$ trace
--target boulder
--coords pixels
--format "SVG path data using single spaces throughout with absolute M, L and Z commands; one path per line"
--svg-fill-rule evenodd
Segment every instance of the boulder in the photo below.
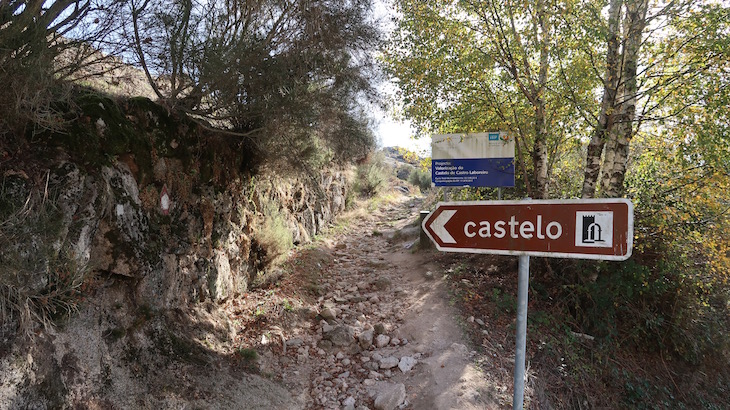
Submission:
M 320 313 L 323 319 L 327 320 L 328 322 L 334 320 L 336 317 L 336 311 L 332 308 L 327 307 L 321 310 Z

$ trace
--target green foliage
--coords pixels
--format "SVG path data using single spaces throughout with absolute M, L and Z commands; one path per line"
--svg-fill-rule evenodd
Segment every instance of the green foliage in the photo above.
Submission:
M 578 138 L 563 140 L 559 149 L 556 149 L 551 158 L 551 179 L 549 188 L 550 192 L 550 197 L 559 198 L 576 198 L 580 197 L 582 185 L 584 158 L 583 146 Z M 523 179 L 521 175 L 517 175 L 517 180 Z
M 686 404 L 677 400 L 677 399 L 667 386 L 657 386 L 650 380 L 630 373 L 624 370 L 617 378 L 623 381 L 624 395 L 622 404 L 633 409 L 652 410 L 658 410 L 671 408 L 676 409 L 687 409 Z M 703 408 L 714 408 L 714 406 L 703 406 Z
M 728 43 L 730 12 L 722 5 L 697 2 L 669 3 L 666 9 L 649 11 L 666 20 L 667 26 L 647 35 L 640 51 L 637 104 L 643 120 L 628 132 L 632 148 L 625 180 L 626 194 L 635 202 L 635 259 L 622 264 L 582 264 L 583 272 L 570 274 L 563 288 L 580 327 L 612 341 L 642 345 L 649 339 L 653 350 L 670 351 L 692 361 L 727 350 L 730 259 L 730 144 L 727 106 L 730 101 Z M 606 2 L 569 2 L 545 6 L 498 2 L 448 2 L 400 0 L 395 3 L 404 15 L 383 57 L 390 73 L 398 78 L 405 115 L 419 127 L 421 134 L 478 131 L 497 128 L 512 130 L 518 137 L 517 189 L 505 190 L 505 199 L 524 197 L 536 166 L 528 160 L 536 133 L 532 131 L 541 98 L 547 113 L 550 196 L 571 198 L 580 195 L 587 136 L 594 132 L 601 103 L 594 93 L 604 82 L 597 74 L 605 72 L 607 21 L 599 17 Z M 494 189 L 451 189 L 452 200 L 497 199 Z M 540 86 L 535 75 L 543 52 L 548 54 L 545 89 L 536 95 L 528 88 Z M 513 27 L 492 20 L 502 18 L 502 22 L 519 21 Z M 547 42 L 538 42 L 545 33 L 552 35 Z M 545 13 L 539 22 L 533 17 Z
M 502 290 L 497 288 L 493 288 L 490 297 L 493 303 L 496 305 L 500 312 L 503 312 L 508 314 L 512 314 L 516 311 L 517 303 L 515 298 L 510 294 L 502 292 Z
M 431 187 L 432 180 L 430 172 L 419 167 L 415 167 L 417 168 L 413 168 L 408 178 L 408 182 L 415 186 L 419 187 L 422 192 L 428 191 Z
M 708 356 L 722 355 L 729 346 L 725 336 L 730 330 L 728 318 L 727 293 L 714 294 L 706 289 L 701 277 L 694 276 L 691 264 L 685 255 L 667 255 L 660 259 L 652 260 L 641 254 L 640 258 L 623 263 L 584 263 L 577 269 L 598 274 L 594 281 L 587 277 L 578 283 L 570 283 L 563 285 L 569 308 L 579 328 L 610 343 L 620 345 L 625 343 L 650 351 L 674 353 L 690 362 L 697 362 Z
M 651 278 L 651 272 L 645 267 L 637 264 L 634 260 L 621 264 L 595 264 L 589 263 L 581 264 L 579 269 L 591 272 L 597 271 L 597 276 L 595 280 L 585 279 L 580 283 L 563 285 L 571 300 L 571 305 L 575 312 L 575 318 L 582 329 L 599 337 L 614 339 L 619 339 L 619 330 L 626 330 L 637 333 L 630 335 L 633 343 L 642 343 L 642 339 L 647 333 L 644 323 L 662 321 L 663 319 L 645 321 L 640 315 L 647 314 L 635 303 L 643 303 L 651 298 L 652 300 L 666 293 L 666 289 L 662 289 L 664 281 Z
M 450 188 L 449 195 L 450 200 L 461 201 L 498 200 L 498 188 L 488 187 L 467 187 L 463 188 Z M 523 190 L 512 188 L 502 188 L 502 200 L 517 200 L 524 199 L 525 192 Z
M 283 2 L 267 0 L 240 5 L 223 1 L 198 2 L 184 1 L 172 3 L 154 0 L 130 6 L 129 23 L 123 29 L 136 34 L 126 46 L 135 51 L 143 69 L 158 74 L 161 79 L 150 84 L 167 104 L 207 121 L 211 125 L 243 140 L 251 155 L 263 159 L 259 165 L 278 160 L 277 166 L 286 165 L 307 171 L 332 161 L 347 161 L 364 157 L 374 144 L 365 112 L 360 106 L 377 93 L 370 83 L 378 76 L 370 53 L 379 38 L 379 32 L 370 15 L 371 0 L 311 3 L 306 1 Z
M 627 164 L 623 191 L 635 204 L 634 258 L 622 263 L 558 261 L 550 264 L 549 280 L 540 285 L 564 328 L 597 336 L 589 348 L 576 348 L 589 342 L 557 342 L 568 365 L 560 370 L 564 381 L 603 387 L 608 376 L 599 367 L 623 366 L 612 359 L 620 348 L 644 365 L 643 351 L 650 359 L 675 360 L 675 368 L 717 360 L 724 369 L 730 354 L 730 236 L 730 124 L 727 107 L 730 103 L 730 8 L 718 2 L 685 1 L 651 3 L 636 63 L 621 58 L 617 99 L 606 113 L 626 138 L 631 150 L 628 157 L 614 161 Z M 480 2 L 399 0 L 395 2 L 403 16 L 384 56 L 388 71 L 397 78 L 404 114 L 419 127 L 420 134 L 508 129 L 518 134 L 517 188 L 505 190 L 505 200 L 524 197 L 536 167 L 529 161 L 539 105 L 530 100 L 530 87 L 540 87 L 526 72 L 537 73 L 542 50 L 549 54 L 546 87 L 532 98 L 544 98 L 548 130 L 549 196 L 569 198 L 580 196 L 586 158 L 587 137 L 595 135 L 603 98 L 597 92 L 611 76 L 606 74 L 607 35 L 606 2 L 592 1 L 551 3 L 540 11 L 541 3 L 484 1 Z M 617 372 L 613 384 L 625 393 L 608 407 L 651 408 L 677 407 L 669 383 L 655 389 L 645 375 Z M 451 189 L 451 200 L 497 199 L 494 189 Z M 618 34 L 622 54 L 627 50 L 629 30 L 626 9 L 642 2 L 617 2 L 622 5 Z M 635 96 L 636 119 L 627 124 L 618 108 L 629 100 Z M 713 407 L 693 398 L 691 391 L 684 400 L 686 407 Z M 543 49 L 537 40 L 544 32 L 542 21 L 553 36 Z M 597 160 L 609 160 L 609 146 L 602 147 Z M 513 36 L 516 31 L 520 35 L 505 44 L 498 36 Z M 502 16 L 502 23 L 486 24 L 494 16 Z M 635 77 L 628 72 L 634 63 L 640 67 Z M 630 91 L 633 79 L 637 81 L 637 92 Z M 530 285 L 537 287 L 538 273 Z M 570 407 L 583 407 L 582 400 Z M 499 304 L 499 294 L 490 295 Z M 510 57 L 522 64 L 510 64 Z
M 721 167 L 722 156 L 712 159 L 701 156 L 708 152 L 700 145 L 686 146 L 684 141 L 677 143 L 667 139 L 657 139 L 646 136 L 637 141 L 636 159 L 627 178 L 628 190 L 635 204 L 636 252 L 640 262 L 655 275 L 659 274 L 671 287 L 664 290 L 671 304 L 664 303 L 660 310 L 670 330 L 668 334 L 672 349 L 687 359 L 700 360 L 705 353 L 729 351 L 726 334 L 730 331 L 730 219 L 727 193 L 730 188 L 730 174 Z M 701 130 L 705 126 L 696 123 Z
M 419 165 L 423 166 L 422 161 L 418 154 L 405 148 L 400 147 L 396 147 L 395 149 L 398 155 L 398 158 L 402 160 L 408 164 L 413 166 L 417 166 Z
M 86 74 L 96 71 L 89 68 L 99 61 L 100 55 L 93 55 L 94 47 L 106 42 L 111 29 L 124 2 L 109 0 L 86 1 L 50 0 L 39 3 L 30 3 L 24 0 L 9 0 L 0 2 L 0 83 L 9 85 L 0 90 L 0 137 L 6 141 L 17 142 L 23 138 L 46 130 L 57 130 L 66 121 L 51 104 L 63 98 L 58 95 L 67 92 L 66 87 L 59 86 L 59 79 L 82 70 Z M 87 22 L 94 24 L 81 24 L 83 20 Z M 107 55 L 114 53 L 109 49 Z M 73 38 L 68 35 L 73 32 Z
M 604 284 L 588 292 L 595 307 L 592 317 L 605 324 L 616 323 L 612 331 L 639 345 L 651 339 L 653 348 L 671 352 L 693 362 L 730 352 L 727 336 L 730 331 L 730 206 L 727 194 L 730 190 L 730 148 L 726 105 L 730 99 L 726 32 L 730 25 L 730 12 L 719 5 L 699 5 L 685 14 L 673 16 L 671 22 L 677 30 L 651 49 L 651 70 L 660 70 L 662 75 L 652 77 L 654 89 L 648 99 L 663 102 L 653 107 L 662 114 L 651 132 L 637 134 L 632 143 L 631 159 L 625 180 L 626 192 L 635 205 L 635 248 L 633 262 L 618 265 L 610 270 L 601 269 L 597 282 Z M 664 84 L 669 72 L 673 73 L 672 84 Z M 602 275 L 610 278 L 610 283 L 603 283 Z
M 380 74 L 370 53 L 381 36 L 371 15 L 370 0 L 346 2 L 280 2 L 272 0 L 242 4 L 220 1 L 201 2 L 156 0 L 141 2 L 103 0 L 90 2 L 48 1 L 42 5 L 13 0 L 0 4 L 0 80 L 11 85 L 0 92 L 0 134 L 4 142 L 21 145 L 39 133 L 54 134 L 54 142 L 61 142 L 94 165 L 110 159 L 99 154 L 100 144 L 110 156 L 132 149 L 139 163 L 147 159 L 149 147 L 135 151 L 135 133 L 129 133 L 128 121 L 116 119 L 116 112 L 106 113 L 82 101 L 66 101 L 67 81 L 94 84 L 85 77 L 109 75 L 105 70 L 119 65 L 121 60 L 101 57 L 125 55 L 124 61 L 135 60 L 134 67 L 146 76 L 160 104 L 166 107 L 166 116 L 185 116 L 203 127 L 221 131 L 246 158 L 245 166 L 251 170 L 263 165 L 315 174 L 323 165 L 361 159 L 376 145 L 364 105 L 374 102 L 377 93 L 372 84 Z M 95 124 L 101 118 L 109 138 L 102 138 Z M 103 100 L 101 110 L 114 107 Z M 99 62 L 99 69 L 89 67 Z
M 372 197 L 379 193 L 384 186 L 388 178 L 384 163 L 384 158 L 381 152 L 377 154 L 373 155 L 368 159 L 357 167 L 354 185 L 354 189 L 360 196 L 367 197 Z
M 55 116 L 49 106 L 50 94 L 48 87 L 53 81 L 52 74 L 54 53 L 49 49 L 47 27 L 44 23 L 46 18 L 35 20 L 33 14 L 40 14 L 40 10 L 35 11 L 33 7 L 22 7 L 24 2 L 13 0 L 0 4 L 0 77 L 0 81 L 13 87 L 3 87 L 0 91 L 0 130 L 2 138 L 15 139 L 22 131 L 25 125 L 36 113 L 38 117 L 48 119 L 43 125 L 51 126 L 55 121 Z
M 241 347 L 238 351 L 238 355 L 243 359 L 248 362 L 253 362 L 257 360 L 258 358 L 258 354 L 255 349 Z
M 585 120 L 590 115 L 576 115 L 575 105 L 594 100 L 593 89 L 600 84 L 590 67 L 591 58 L 582 51 L 576 52 L 570 47 L 581 48 L 587 43 L 572 39 L 574 30 L 562 21 L 568 12 L 574 12 L 572 1 L 562 7 L 551 3 L 524 4 L 498 1 L 474 2 L 453 1 L 449 2 L 401 0 L 394 2 L 403 16 L 398 22 L 398 29 L 384 52 L 385 69 L 398 80 L 404 113 L 418 128 L 420 137 L 433 133 L 481 132 L 491 130 L 508 130 L 516 139 L 518 145 L 516 155 L 518 166 L 517 189 L 535 197 L 531 191 L 537 189 L 535 181 L 539 169 L 546 169 L 548 179 L 554 166 L 572 151 L 580 152 L 580 147 L 570 143 L 587 134 L 590 126 Z M 506 27 L 515 19 L 521 23 L 503 31 L 493 27 Z M 579 106 L 580 114 L 584 114 L 593 105 Z M 571 174 L 563 179 L 573 181 L 576 176 Z M 562 193 L 563 187 L 551 191 Z M 552 59 L 560 64 L 549 64 Z

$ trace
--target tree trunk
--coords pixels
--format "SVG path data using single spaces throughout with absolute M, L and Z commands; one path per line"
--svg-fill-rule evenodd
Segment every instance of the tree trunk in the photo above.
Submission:
M 620 78 L 621 68 L 619 57 L 619 24 L 623 0 L 611 0 L 610 4 L 607 31 L 607 44 L 606 69 L 601 109 L 597 124 L 588 147 L 587 152 L 582 193 L 582 198 L 591 198 L 595 196 L 596 186 L 601 171 L 601 158 L 607 138 L 613 127 L 615 105 L 618 86 Z
M 642 40 L 643 31 L 646 25 L 646 17 L 648 6 L 648 0 L 635 0 L 627 2 L 625 22 L 626 39 L 624 49 L 624 65 L 623 69 L 624 85 L 624 91 L 621 106 L 620 121 L 616 135 L 615 151 L 612 157 L 613 162 L 604 164 L 606 180 L 604 196 L 609 197 L 621 197 L 624 192 L 624 182 L 629 153 L 629 145 L 635 131 L 633 126 L 636 116 L 636 108 L 638 88 L 637 75 L 638 58 Z
M 547 136 L 544 101 L 540 98 L 535 109 L 535 139 L 533 147 L 533 163 L 535 175 L 535 194 L 537 199 L 547 199 L 549 186 L 547 144 Z
M 600 168 L 598 183 L 598 196 L 604 196 L 608 189 L 611 175 L 618 145 L 618 139 L 621 132 L 621 128 L 624 123 L 622 102 L 625 97 L 625 92 L 624 83 L 618 84 L 615 100 L 615 106 L 611 129 L 607 131 L 604 140 L 605 141 L 602 164 L 599 164 Z
M 533 161 L 535 173 L 536 187 L 535 191 L 539 199 L 544 199 L 548 197 L 549 182 L 548 165 L 547 134 L 547 127 L 544 91 L 547 85 L 549 62 L 549 55 L 550 31 L 547 25 L 547 20 L 545 6 L 544 2 L 538 2 L 538 8 L 537 23 L 540 30 L 540 58 L 537 82 L 537 87 L 534 98 L 535 114 L 535 140 L 533 150 Z
M 517 152 L 516 153 L 518 165 L 522 169 L 525 186 L 528 197 L 533 197 L 530 179 L 527 170 L 525 162 L 523 159 L 523 154 L 522 145 L 524 138 L 523 134 L 520 132 L 516 138 L 515 144 Z

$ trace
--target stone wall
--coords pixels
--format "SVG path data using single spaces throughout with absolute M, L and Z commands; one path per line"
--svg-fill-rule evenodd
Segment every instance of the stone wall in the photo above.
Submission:
M 172 404 L 148 398 L 144 405 L 130 403 L 130 396 L 145 394 L 153 384 L 160 392 L 166 388 L 158 372 L 188 372 L 192 357 L 214 358 L 217 352 L 201 350 L 201 340 L 230 338 L 230 324 L 215 306 L 242 293 L 291 245 L 307 243 L 344 209 L 348 186 L 346 172 L 340 169 L 327 169 L 315 176 L 280 175 L 269 171 L 253 172 L 245 166 L 247 153 L 236 140 L 208 134 L 194 123 L 175 118 L 148 101 L 116 102 L 104 98 L 88 100 L 77 122 L 68 127 L 74 133 L 40 135 L 38 144 L 13 161 L 3 162 L 1 172 L 4 196 L 0 205 L 21 209 L 27 198 L 46 205 L 49 222 L 26 220 L 29 227 L 0 257 L 0 262 L 35 255 L 39 266 L 51 266 L 53 258 L 69 258 L 75 271 L 83 273 L 83 289 L 72 294 L 79 297 L 78 309 L 58 327 L 34 327 L 32 336 L 13 334 L 14 325 L 7 319 L 0 328 L 0 408 L 156 408 Z M 224 382 L 275 400 L 285 400 L 283 393 L 264 380 L 210 375 L 211 390 L 226 394 Z M 42 268 L 36 272 L 17 272 L 18 282 L 10 285 L 41 294 L 50 286 Z
M 92 93 L 82 94 L 75 101 L 76 110 L 66 114 L 70 119 L 61 130 L 49 130 L 37 136 L 33 146 L 18 155 L 19 160 L 0 162 L 4 185 L 14 185 L 15 204 L 22 204 L 26 196 L 42 195 L 58 209 L 58 224 L 52 229 L 55 235 L 27 238 L 30 242 L 52 242 L 56 252 L 72 255 L 81 269 L 87 269 L 93 273 L 127 277 L 137 284 L 138 295 L 151 303 L 172 307 L 209 299 L 220 300 L 247 289 L 249 281 L 267 268 L 285 244 L 270 243 L 271 229 L 288 230 L 291 244 L 307 243 L 344 207 L 347 188 L 345 173 L 340 169 L 323 170 L 318 175 L 282 174 L 263 167 L 251 168 L 250 164 L 260 162 L 242 138 L 211 133 L 187 117 L 177 115 L 146 99 L 140 98 L 118 101 Z M 162 200 L 168 202 L 169 209 L 162 209 Z
M 306 244 L 330 222 L 335 215 L 344 210 L 347 185 L 344 171 L 324 171 L 314 187 L 310 178 L 285 177 L 269 174 L 246 180 L 241 178 L 230 182 L 225 190 L 217 191 L 214 187 L 185 180 L 181 163 L 173 158 L 159 158 L 154 168 L 167 170 L 154 176 L 157 183 L 141 188 L 127 164 L 121 161 L 109 166 L 103 166 L 96 176 L 84 171 L 72 162 L 64 162 L 50 170 L 49 191 L 58 193 L 56 202 L 61 212 L 62 225 L 56 238 L 57 246 L 72 253 L 82 269 L 87 269 L 94 275 L 112 275 L 134 279 L 136 291 L 142 302 L 171 308 L 211 299 L 218 301 L 244 291 L 255 276 L 269 267 L 271 252 L 256 235 L 262 235 L 269 218 L 277 217 L 285 219 L 293 244 Z M 169 199 L 169 210 L 165 213 L 161 206 L 161 190 L 156 187 L 163 186 Z M 276 215 L 267 215 L 263 202 L 270 208 L 273 204 Z

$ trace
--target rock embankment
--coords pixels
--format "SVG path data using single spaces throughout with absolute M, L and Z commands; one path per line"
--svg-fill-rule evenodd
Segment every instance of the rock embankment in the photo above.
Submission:
M 1 164 L 2 189 L 1 216 L 19 216 L 2 222 L 1 243 L 0 264 L 10 266 L 10 274 L 2 276 L 0 294 L 16 298 L 2 305 L 0 333 L 0 408 L 92 408 L 102 402 L 101 408 L 172 408 L 179 402 L 195 402 L 197 388 L 177 389 L 186 384 L 174 379 L 197 360 L 207 366 L 227 358 L 217 347 L 231 338 L 227 319 L 213 317 L 221 303 L 241 295 L 269 266 L 293 244 L 305 244 L 345 208 L 348 185 L 346 171 L 329 169 L 316 176 L 300 177 L 263 172 L 254 176 L 245 166 L 246 154 L 233 139 L 209 134 L 192 121 L 176 117 L 147 99 L 133 99 L 120 103 L 105 97 L 89 95 L 79 99 L 80 110 L 68 133 L 42 134 L 30 151 Z M 31 325 L 34 308 L 61 317 L 66 309 L 73 314 L 56 329 Z M 35 336 L 28 339 L 16 333 L 18 318 L 26 318 L 24 331 Z M 129 393 L 148 395 L 141 403 L 134 402 Z M 208 390 L 212 396 L 223 387 L 213 384 Z M 180 396 L 167 394 L 170 389 L 182 392 Z M 255 384 L 267 385 L 259 378 Z

